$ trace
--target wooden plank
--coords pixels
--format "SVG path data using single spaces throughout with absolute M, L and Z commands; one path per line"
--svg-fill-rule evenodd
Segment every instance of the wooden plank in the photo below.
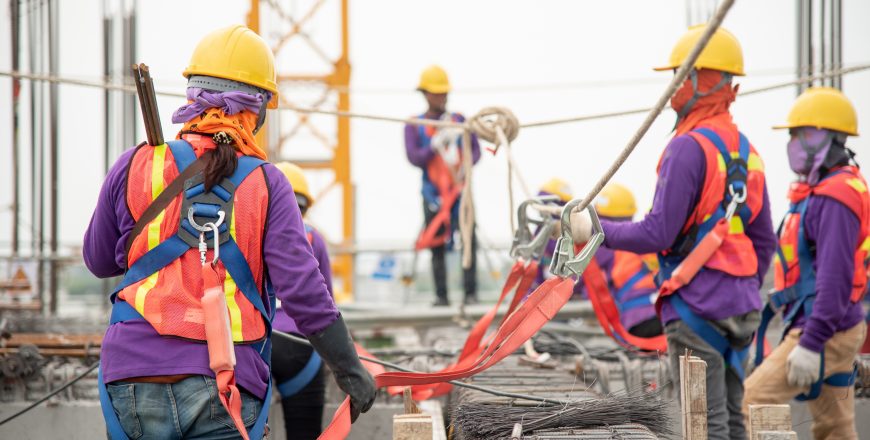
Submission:
M 763 431 L 792 431 L 792 423 L 790 406 L 786 404 L 777 405 L 755 404 L 749 405 L 749 426 L 747 427 L 750 440 L 758 440 L 756 433 Z
M 393 416 L 393 440 L 433 440 L 432 417 L 426 414 L 401 414 Z
M 687 350 L 686 355 L 680 355 L 680 379 L 682 419 L 682 428 L 683 438 L 687 440 L 707 440 L 707 410 L 706 387 L 706 362 L 697 357 L 691 356 Z
M 798 438 L 796 433 L 792 431 L 759 431 L 756 436 L 757 440 L 797 440 Z
M 10 339 L 6 340 L 6 347 L 15 347 L 27 344 L 35 345 L 39 347 L 64 347 L 75 346 L 82 347 L 86 345 L 94 347 L 100 347 L 103 338 L 103 334 L 72 334 L 50 333 L 13 333 Z
M 448 438 L 445 428 L 444 418 L 441 403 L 436 400 L 424 400 L 419 403 L 419 408 L 423 413 L 431 416 L 432 422 L 433 435 L 432 440 L 447 440 Z

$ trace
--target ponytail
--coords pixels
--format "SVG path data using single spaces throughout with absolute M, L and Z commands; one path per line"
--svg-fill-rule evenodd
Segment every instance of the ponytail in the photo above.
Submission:
M 208 191 L 226 177 L 230 176 L 235 170 L 237 166 L 238 160 L 235 149 L 230 142 L 218 142 L 215 150 L 204 171 L 204 182 L 205 190 Z

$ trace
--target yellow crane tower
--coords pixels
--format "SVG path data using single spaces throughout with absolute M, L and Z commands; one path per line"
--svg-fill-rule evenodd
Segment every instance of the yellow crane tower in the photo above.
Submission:
M 247 23 L 248 27 L 261 34 L 261 2 L 268 9 L 270 20 L 278 19 L 283 22 L 278 35 L 269 32 L 263 36 L 272 46 L 278 69 L 278 88 L 294 82 L 317 83 L 325 88 L 325 93 L 319 103 L 327 102 L 330 94 L 336 95 L 336 111 L 350 111 L 349 91 L 351 67 L 349 61 L 348 0 L 334 0 L 340 2 L 340 52 L 337 59 L 331 59 L 304 29 L 316 14 L 321 11 L 327 0 L 313 0 L 301 14 L 294 13 L 285 3 L 291 3 L 298 8 L 298 3 L 278 0 L 251 0 Z M 268 129 L 261 130 L 258 140 L 274 159 L 292 160 L 305 169 L 332 171 L 332 181 L 314 196 L 318 199 L 328 192 L 337 190 L 341 191 L 341 241 L 338 254 L 332 260 L 332 270 L 335 283 L 334 290 L 337 302 L 352 301 L 354 267 L 354 255 L 352 250 L 354 243 L 354 191 L 351 178 L 350 157 L 350 122 L 348 117 L 335 117 L 336 133 L 334 137 L 323 134 L 310 120 L 308 114 L 299 114 L 295 124 L 288 130 L 282 130 L 273 146 L 268 143 Z M 331 65 L 331 71 L 319 73 L 284 72 L 280 61 L 283 56 L 292 51 L 287 44 L 293 37 L 300 40 Z M 303 126 L 324 144 L 325 150 L 331 152 L 331 157 L 316 160 L 294 159 L 284 154 L 284 146 Z M 290 104 L 283 92 L 281 98 L 283 104 Z

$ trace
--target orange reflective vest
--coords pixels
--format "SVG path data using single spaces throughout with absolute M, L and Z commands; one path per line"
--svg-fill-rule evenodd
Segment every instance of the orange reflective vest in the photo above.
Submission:
M 801 301 L 811 310 L 812 298 L 816 292 L 815 286 L 816 276 L 813 266 L 815 258 L 811 246 L 805 234 L 804 217 L 810 195 L 830 197 L 848 207 L 859 218 L 861 234 L 855 251 L 851 301 L 858 302 L 863 298 L 867 288 L 868 274 L 868 252 L 870 252 L 870 199 L 866 182 L 856 167 L 846 166 L 834 171 L 813 188 L 803 182 L 793 184 L 789 193 L 791 205 L 779 231 L 780 240 L 774 260 L 774 293 L 770 299 L 776 307 Z M 793 307 L 785 319 L 789 322 L 800 307 Z
M 185 251 L 181 256 L 143 279 L 124 288 L 118 293 L 118 297 L 130 305 L 152 325 L 159 334 L 199 341 L 206 340 L 200 301 L 203 291 L 202 266 L 198 249 L 194 246 Z M 249 266 L 253 281 L 248 288 L 257 292 L 246 292 L 252 297 L 263 297 L 264 283 L 262 252 L 263 236 L 269 202 L 269 191 L 262 168 L 257 166 L 236 186 L 226 178 L 205 195 L 215 194 L 219 197 L 227 197 L 226 217 L 220 229 L 220 235 L 234 241 Z M 177 160 L 168 144 L 158 146 L 145 145 L 135 152 L 130 163 L 126 190 L 128 206 L 133 217 L 137 221 L 155 198 L 179 175 Z M 200 183 L 184 190 L 152 221 L 133 239 L 128 256 L 128 267 L 133 267 L 139 259 L 174 236 L 188 234 L 195 238 L 200 233 L 191 227 L 182 207 L 186 200 L 203 193 Z M 216 269 L 224 290 L 231 323 L 232 338 L 235 343 L 249 343 L 263 340 L 266 336 L 267 324 L 261 312 L 248 298 L 227 270 L 223 261 L 217 261 Z M 198 210 L 208 211 L 217 205 L 195 202 L 191 205 Z M 209 248 L 207 258 L 212 259 L 213 251 Z M 192 151 L 188 145 L 185 151 Z
M 702 122 L 696 129 L 688 133 L 700 146 L 704 153 L 706 165 L 704 184 L 698 202 L 688 218 L 673 246 L 659 255 L 660 271 L 656 281 L 660 284 L 669 279 L 672 273 L 701 240 L 726 216 L 726 210 L 733 196 L 745 191 L 746 199 L 739 207 L 731 219 L 722 243 L 702 265 L 707 268 L 721 271 L 730 275 L 739 277 L 754 276 L 757 271 L 757 259 L 752 242 L 744 232 L 745 226 L 753 222 L 762 208 L 765 181 L 763 164 L 755 149 L 731 122 L 718 117 L 714 117 Z

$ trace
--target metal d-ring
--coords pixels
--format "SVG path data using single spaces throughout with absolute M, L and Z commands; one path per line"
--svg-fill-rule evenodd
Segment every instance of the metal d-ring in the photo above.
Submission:
M 204 232 L 209 231 L 206 227 L 209 223 L 204 224 L 206 225 L 200 226 L 195 220 L 195 209 L 192 205 L 188 211 L 188 221 L 197 231 Z M 217 227 L 218 227 L 222 224 L 225 218 L 225 212 L 221 210 L 222 211 L 218 211 L 218 220 L 215 222 L 209 222 Z

